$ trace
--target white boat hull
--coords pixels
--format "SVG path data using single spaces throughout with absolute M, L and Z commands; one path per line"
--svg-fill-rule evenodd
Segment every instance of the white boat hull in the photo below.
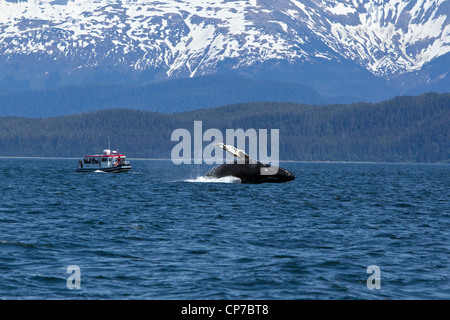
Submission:
M 79 172 L 93 172 L 97 171 L 108 172 L 116 173 L 121 172 L 126 172 L 130 170 L 131 169 L 131 165 L 121 165 L 123 166 L 107 167 L 98 167 L 82 168 L 78 168 L 74 171 Z

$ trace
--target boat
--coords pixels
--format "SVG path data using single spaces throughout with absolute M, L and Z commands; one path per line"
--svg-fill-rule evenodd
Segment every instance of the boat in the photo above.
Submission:
M 93 172 L 97 171 L 108 172 L 124 172 L 129 171 L 132 167 L 130 163 L 126 158 L 125 154 L 120 154 L 116 151 L 112 151 L 109 149 L 104 149 L 103 154 L 91 155 L 84 155 L 83 160 L 79 160 L 78 165 L 75 171 L 78 172 Z

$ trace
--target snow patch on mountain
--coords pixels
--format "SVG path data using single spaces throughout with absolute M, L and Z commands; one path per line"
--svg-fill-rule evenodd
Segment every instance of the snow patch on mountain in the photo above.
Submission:
M 420 69 L 431 60 L 450 52 L 449 2 L 444 0 L 307 0 L 303 1 L 239 0 L 152 1 L 136 0 L 34 0 L 24 1 L 0 0 L 0 58 L 6 61 L 13 56 L 48 56 L 57 61 L 66 59 L 73 69 L 87 68 L 101 64 L 119 65 L 138 70 L 162 68 L 169 77 L 184 74 L 191 76 L 213 73 L 221 62 L 232 61 L 231 68 L 236 69 L 270 60 L 302 61 L 314 59 L 348 59 L 354 61 L 376 75 L 387 78 Z

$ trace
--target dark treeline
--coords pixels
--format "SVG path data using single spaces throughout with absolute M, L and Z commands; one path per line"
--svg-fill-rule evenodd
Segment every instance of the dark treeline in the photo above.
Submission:
M 442 94 L 429 93 L 424 95 L 411 97 L 399 97 L 375 104 L 361 103 L 342 105 L 313 106 L 288 103 L 265 102 L 238 104 L 223 107 L 203 109 L 181 113 L 171 114 L 123 109 L 106 110 L 89 113 L 51 118 L 35 119 L 12 117 L 0 117 L 0 156 L 15 156 L 80 157 L 87 153 L 98 153 L 107 147 L 109 134 L 111 147 L 125 153 L 130 157 L 161 158 L 170 158 L 171 150 L 178 143 L 171 141 L 172 131 L 178 128 L 188 129 L 193 136 L 194 120 L 201 120 L 203 124 L 203 132 L 210 128 L 216 128 L 222 131 L 225 136 L 225 129 L 280 129 L 280 158 L 284 160 L 315 161 L 370 161 L 393 162 L 450 162 L 450 143 L 448 134 L 450 130 L 450 93 Z

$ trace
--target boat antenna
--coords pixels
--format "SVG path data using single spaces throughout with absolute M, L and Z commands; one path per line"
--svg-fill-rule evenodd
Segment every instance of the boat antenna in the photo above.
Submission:
M 110 138 L 108 134 L 108 149 L 111 150 L 110 145 Z

